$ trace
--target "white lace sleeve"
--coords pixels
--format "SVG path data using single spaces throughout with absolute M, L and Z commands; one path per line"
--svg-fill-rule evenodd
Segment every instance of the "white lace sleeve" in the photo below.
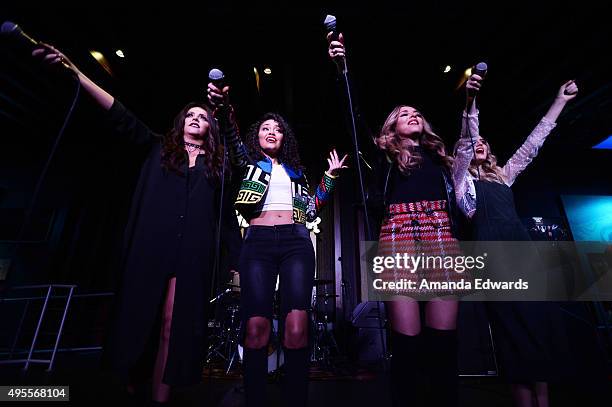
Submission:
M 527 138 L 525 141 L 508 161 L 502 170 L 506 179 L 506 183 L 509 187 L 513 184 L 516 178 L 530 163 L 536 156 L 540 148 L 543 144 L 546 138 L 557 124 L 542 117 L 542 119 Z
M 471 218 L 476 209 L 476 200 L 475 187 L 471 176 L 469 172 L 469 167 L 473 157 L 473 150 L 471 140 L 475 140 L 479 134 L 479 124 L 478 111 L 474 114 L 467 114 L 464 110 L 462 118 L 462 123 L 461 136 L 458 143 L 453 164 L 453 179 L 457 204 L 467 217 Z M 468 121 L 468 126 L 465 125 Z M 470 139 L 470 132 L 472 137 Z

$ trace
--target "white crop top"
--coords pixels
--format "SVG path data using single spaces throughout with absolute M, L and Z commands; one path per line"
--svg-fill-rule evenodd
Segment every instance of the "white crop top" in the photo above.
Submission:
M 263 206 L 262 211 L 279 210 L 293 211 L 292 199 L 291 182 L 290 178 L 281 164 L 273 164 L 266 198 Z

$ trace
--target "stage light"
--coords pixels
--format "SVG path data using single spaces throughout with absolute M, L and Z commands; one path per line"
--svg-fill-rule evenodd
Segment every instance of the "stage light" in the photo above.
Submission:
M 271 68 L 267 67 L 265 68 L 264 68 L 263 72 L 267 75 L 271 75 L 272 71 Z
M 256 85 L 256 86 L 258 93 L 261 91 L 260 84 L 260 76 L 258 71 L 256 67 L 253 68 L 255 77 Z
M 89 50 L 90 53 L 103 68 L 104 69 L 113 77 L 113 73 L 110 64 L 108 60 L 101 52 L 94 50 Z
M 126 57 L 125 56 L 124 52 L 120 49 L 118 49 L 115 53 L 118 57 L 122 58 Z
M 591 148 L 595 149 L 612 149 L 612 135 L 609 135 L 606 139 L 596 145 Z
M 472 74 L 472 67 L 468 68 L 464 71 L 464 73 L 465 77 L 467 78 L 471 76 Z
M 90 50 L 90 54 L 99 62 L 104 60 L 104 56 L 101 52 L 93 50 Z
M 447 73 L 451 71 L 451 66 L 449 65 L 447 65 L 444 70 L 444 73 Z

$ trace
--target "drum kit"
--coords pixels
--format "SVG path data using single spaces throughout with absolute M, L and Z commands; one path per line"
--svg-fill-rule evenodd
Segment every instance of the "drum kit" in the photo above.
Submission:
M 226 288 L 209 302 L 218 306 L 219 311 L 213 319 L 209 321 L 209 344 L 206 363 L 217 362 L 223 363 L 226 376 L 243 358 L 243 348 L 241 341 L 242 323 L 240 309 L 240 288 L 239 275 L 235 273 L 232 281 L 226 284 Z M 315 279 L 311 307 L 309 311 L 310 318 L 311 352 L 311 361 L 333 369 L 333 358 L 339 355 L 339 349 L 333 334 L 333 321 L 330 315 L 329 305 L 335 303 L 336 294 L 329 294 L 326 287 L 333 284 L 332 280 Z M 277 283 L 274 299 L 274 312 L 271 335 L 268 347 L 268 373 L 276 373 L 283 364 L 284 359 L 279 332 L 280 298 Z

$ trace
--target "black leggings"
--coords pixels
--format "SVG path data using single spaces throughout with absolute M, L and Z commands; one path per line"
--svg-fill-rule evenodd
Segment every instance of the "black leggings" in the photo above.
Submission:
M 273 298 L 277 276 L 280 276 L 280 305 L 279 326 L 282 339 L 287 315 L 293 310 L 307 311 L 310 307 L 315 265 L 314 249 L 306 226 L 299 224 L 271 226 L 250 226 L 247 231 L 240 258 L 241 292 L 241 307 L 244 332 L 250 317 L 265 317 L 270 321 L 273 317 Z M 308 367 L 309 349 L 305 347 L 298 349 L 284 349 L 285 359 L 285 376 L 283 386 L 284 405 L 298 407 L 307 405 L 308 387 Z M 245 347 L 244 354 L 244 375 L 246 407 L 266 406 L 267 348 L 253 349 Z

